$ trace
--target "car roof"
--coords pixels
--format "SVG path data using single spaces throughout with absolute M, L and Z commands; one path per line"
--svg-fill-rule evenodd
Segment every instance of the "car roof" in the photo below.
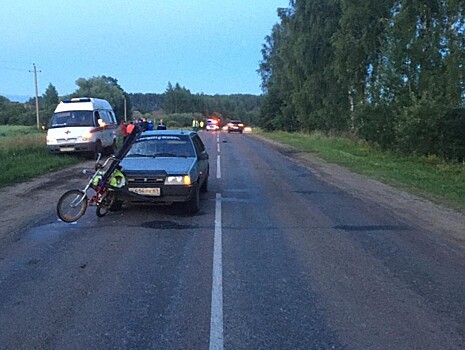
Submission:
M 190 135 L 198 134 L 194 131 L 190 130 L 153 130 L 149 131 L 145 131 L 141 133 L 140 137 L 148 136 L 161 135 L 187 135 L 192 136 Z

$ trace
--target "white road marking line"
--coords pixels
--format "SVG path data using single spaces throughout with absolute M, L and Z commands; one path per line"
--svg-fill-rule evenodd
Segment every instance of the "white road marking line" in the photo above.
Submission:
M 216 197 L 214 241 L 213 262 L 212 290 L 211 305 L 210 341 L 209 348 L 211 350 L 223 350 L 224 345 L 223 330 L 223 301 L 222 278 L 222 233 L 221 194 L 217 192 Z
M 220 145 L 221 144 L 217 143 L 217 152 L 220 153 Z
M 221 178 L 221 164 L 220 159 L 221 161 L 221 157 L 219 154 L 217 157 L 217 172 L 216 176 L 218 180 L 219 179 Z

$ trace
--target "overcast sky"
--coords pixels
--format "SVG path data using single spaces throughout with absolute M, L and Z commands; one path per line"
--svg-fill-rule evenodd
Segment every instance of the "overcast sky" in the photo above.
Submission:
M 33 63 L 37 64 L 40 96 L 51 82 L 57 89 L 60 96 L 74 92 L 77 87 L 75 82 L 79 77 L 87 78 L 104 75 L 116 78 L 126 92 L 161 93 L 165 91 L 168 82 L 179 83 L 195 93 L 218 94 L 246 93 L 261 94 L 260 78 L 256 71 L 261 59 L 261 50 L 265 36 L 270 34 L 273 25 L 278 22 L 277 7 L 288 7 L 289 0 L 81 0 L 77 1 L 39 0 L 2 0 L 0 4 L 0 95 L 34 95 Z

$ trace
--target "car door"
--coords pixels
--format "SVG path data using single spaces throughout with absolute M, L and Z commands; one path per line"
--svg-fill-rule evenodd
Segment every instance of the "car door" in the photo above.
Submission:
M 105 148 L 106 147 L 110 146 L 113 142 L 114 123 L 109 112 L 105 110 L 100 110 L 100 114 L 101 118 L 105 124 L 103 125 L 105 125 L 102 129 L 102 140 L 104 144 Z
M 209 167 L 209 157 L 207 152 L 205 146 L 202 141 L 198 134 L 195 134 L 192 139 L 194 146 L 196 150 L 197 158 L 198 170 L 201 175 L 202 179 L 201 180 L 201 184 L 205 180 L 208 175 Z

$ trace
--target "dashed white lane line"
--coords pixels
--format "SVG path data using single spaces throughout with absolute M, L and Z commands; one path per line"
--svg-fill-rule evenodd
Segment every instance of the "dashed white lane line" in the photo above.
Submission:
M 222 224 L 221 217 L 222 219 L 221 206 L 221 193 L 216 193 L 215 220 L 214 246 L 213 259 L 212 293 L 211 300 L 211 312 L 210 335 L 210 339 L 209 350 L 223 350 L 224 345 L 223 330 L 223 301 L 222 278 Z
M 217 160 L 217 172 L 216 176 L 218 180 L 219 179 L 221 178 L 221 158 L 219 154 L 220 152 L 220 136 L 218 132 L 217 137 L 217 153 L 218 151 Z
M 219 179 L 221 178 L 221 156 L 219 155 L 217 155 L 217 172 L 216 176 L 218 180 Z

